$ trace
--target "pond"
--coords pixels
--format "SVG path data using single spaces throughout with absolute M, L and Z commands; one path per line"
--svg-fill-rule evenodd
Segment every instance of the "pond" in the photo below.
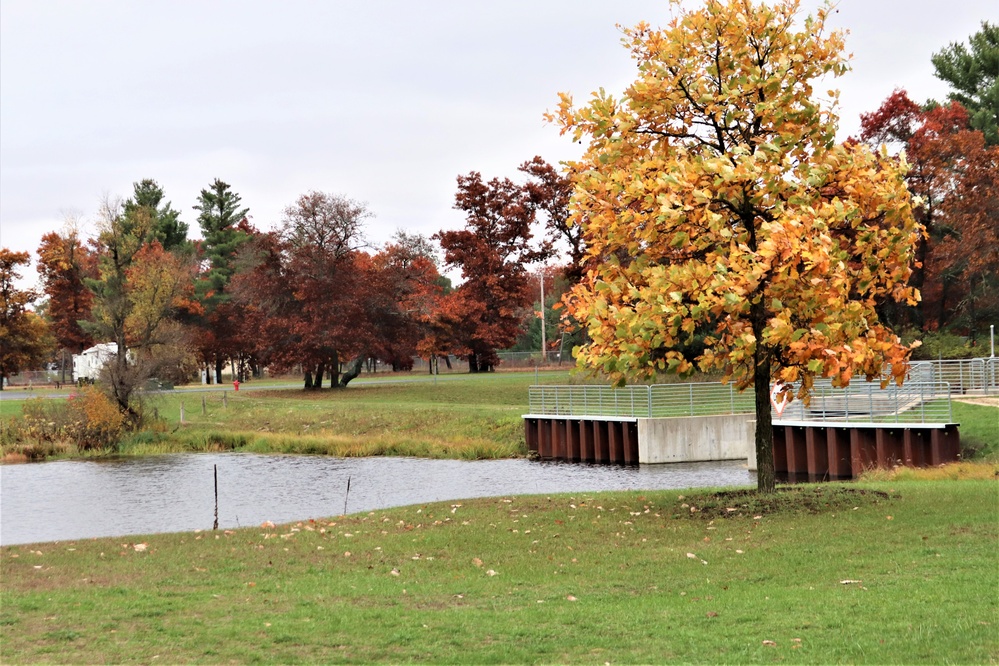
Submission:
M 493 496 L 615 490 L 642 490 L 754 485 L 755 477 L 742 462 L 691 463 L 626 467 L 523 460 L 464 461 L 382 457 L 350 458 L 225 453 L 219 454 L 175 454 L 116 460 L 61 461 L 0 466 L 0 545 L 99 537 L 211 529 L 214 521 L 214 471 L 217 465 L 219 528 L 255 526 L 265 521 L 280 523 L 431 502 Z

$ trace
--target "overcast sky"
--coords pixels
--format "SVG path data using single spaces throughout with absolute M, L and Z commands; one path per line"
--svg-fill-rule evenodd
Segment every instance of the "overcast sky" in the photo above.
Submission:
M 537 154 L 554 163 L 577 155 L 579 150 L 541 117 L 556 104 L 558 91 L 572 92 L 579 103 L 600 86 L 618 93 L 632 81 L 633 66 L 615 25 L 666 24 L 670 12 L 667 0 L 526 0 L 462 1 L 366 0 L 362 2 L 304 1 L 0 0 L 0 245 L 34 253 L 44 232 L 60 229 L 67 214 L 91 218 L 104 194 L 129 197 L 134 181 L 155 178 L 197 238 L 195 203 L 200 190 L 219 177 L 241 195 L 257 228 L 270 229 L 280 220 L 282 210 L 309 189 L 336 192 L 367 203 L 374 215 L 365 232 L 372 245 L 386 242 L 398 228 L 427 235 L 462 225 L 463 217 L 452 209 L 456 176 L 476 169 L 486 177 L 517 176 L 516 166 Z M 841 91 L 841 139 L 857 132 L 859 113 L 875 109 L 895 87 L 905 87 L 913 99 L 944 98 L 948 88 L 933 77 L 930 55 L 953 41 L 966 41 L 983 20 L 999 21 L 999 3 L 992 0 L 840 0 L 831 26 L 848 29 L 853 71 L 834 83 Z M 819 6 L 819 0 L 802 0 L 805 14 Z

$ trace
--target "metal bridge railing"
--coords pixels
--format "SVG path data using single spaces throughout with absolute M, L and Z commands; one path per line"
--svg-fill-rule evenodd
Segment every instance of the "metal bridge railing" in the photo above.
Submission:
M 529 409 L 532 414 L 543 414 L 581 416 L 658 417 L 695 416 L 746 413 L 753 413 L 754 399 L 752 392 L 739 392 L 732 385 L 713 382 L 709 383 L 672 384 L 615 388 L 607 386 L 574 386 L 556 385 L 532 386 L 529 390 Z
M 529 412 L 538 415 L 649 418 L 703 416 L 733 414 L 753 414 L 756 410 L 753 390 L 737 391 L 732 384 L 702 383 L 627 386 L 622 388 L 594 385 L 538 385 L 529 388 Z M 880 384 L 856 381 L 846 388 L 836 388 L 827 380 L 815 383 L 809 406 L 798 400 L 792 401 L 780 417 L 773 412 L 773 420 L 796 421 L 834 421 L 904 423 L 953 423 L 950 385 L 946 382 L 908 382 L 901 387 L 893 385 L 881 390 Z
M 982 358 L 918 361 L 912 361 L 909 377 L 912 381 L 923 382 L 946 382 L 950 384 L 955 394 L 981 394 L 992 395 L 999 394 L 999 358 L 993 357 Z
M 786 421 L 839 421 L 881 423 L 953 423 L 951 388 L 948 382 L 934 381 L 910 381 L 901 386 L 891 384 L 883 390 L 878 382 L 855 381 L 843 388 L 833 387 L 828 380 L 813 385 L 810 403 L 806 406 L 803 401 L 796 400 L 790 403 L 778 419 Z

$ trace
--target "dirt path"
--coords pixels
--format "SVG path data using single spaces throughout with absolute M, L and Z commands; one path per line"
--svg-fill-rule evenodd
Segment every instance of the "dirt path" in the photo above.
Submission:
M 952 398 L 956 401 L 978 405 L 990 406 L 999 408 L 999 396 L 984 396 L 980 397 L 970 397 Z

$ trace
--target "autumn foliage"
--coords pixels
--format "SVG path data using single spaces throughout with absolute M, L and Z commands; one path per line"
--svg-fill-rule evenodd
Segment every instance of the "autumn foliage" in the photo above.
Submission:
M 862 115 L 862 139 L 873 146 L 886 145 L 910 164 L 906 179 L 909 190 L 919 197 L 914 213 L 927 232 L 919 241 L 916 254 L 917 266 L 909 282 L 923 293 L 922 304 L 892 313 L 897 325 L 933 330 L 955 325 L 973 334 L 999 313 L 999 281 L 999 194 L 999 146 L 988 147 L 982 132 L 971 127 L 967 111 L 957 102 L 923 107 L 913 102 L 904 90 L 896 90 L 872 113 Z
M 907 284 L 920 227 L 913 218 L 903 168 L 891 157 L 855 143 L 835 143 L 836 120 L 815 101 L 813 85 L 820 77 L 844 73 L 843 34 L 825 31 L 826 8 L 796 27 L 797 1 L 769 3 L 709 0 L 700 11 L 680 11 L 666 29 L 654 29 L 643 23 L 623 33 L 638 67 L 638 77 L 619 100 L 601 90 L 581 108 L 566 93 L 552 118 L 576 141 L 587 139 L 586 154 L 570 166 L 576 190 L 571 219 L 582 227 L 592 268 L 567 300 L 568 311 L 587 324 L 592 342 L 577 350 L 580 364 L 602 370 L 618 383 L 664 370 L 684 374 L 718 368 L 741 389 L 755 384 L 760 489 L 774 488 L 769 390 L 774 380 L 797 384 L 797 396 L 806 399 L 815 377 L 827 377 L 840 386 L 854 378 L 903 381 L 910 350 L 878 319 L 876 308 L 885 301 L 915 302 L 919 294 Z M 704 350 L 691 356 L 683 351 L 699 338 Z
M 94 277 L 96 272 L 96 260 L 92 251 L 81 242 L 75 230 L 71 229 L 62 234 L 51 232 L 43 236 L 38 251 L 37 269 L 41 277 L 43 290 L 48 298 L 48 314 L 53 334 L 60 346 L 74 353 L 79 353 L 94 343 L 92 336 L 81 327 L 79 321 L 89 319 L 94 295 L 87 286 L 85 280 Z
M 531 248 L 532 227 L 539 198 L 507 178 L 484 181 L 478 171 L 459 177 L 454 207 L 466 214 L 466 228 L 439 232 L 435 237 L 443 248 L 446 265 L 460 268 L 464 282 L 442 302 L 438 325 L 445 323 L 451 346 L 467 355 L 472 372 L 492 370 L 497 363 L 496 350 L 509 347 L 515 340 L 533 297 L 528 281 L 527 265 L 544 257 L 546 250 Z
M 19 289 L 15 282 L 22 276 L 19 267 L 30 264 L 30 256 L 25 252 L 16 252 L 0 247 L 0 344 L 0 390 L 2 390 L 4 379 L 12 376 L 23 369 L 33 368 L 43 361 L 50 345 L 49 327 L 41 317 L 28 308 L 36 300 L 37 294 L 32 290 Z

